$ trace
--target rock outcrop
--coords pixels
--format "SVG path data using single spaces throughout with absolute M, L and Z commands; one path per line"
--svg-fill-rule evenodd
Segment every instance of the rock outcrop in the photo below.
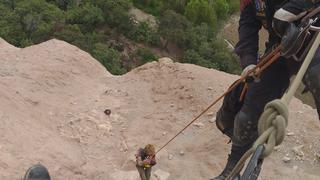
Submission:
M 135 168 L 134 155 L 137 149 L 148 143 L 153 143 L 159 148 L 229 86 L 238 77 L 226 73 L 193 65 L 176 63 L 167 58 L 143 65 L 122 76 L 113 76 L 87 53 L 63 41 L 53 40 L 22 49 L 13 47 L 0 38 L 0 175 L 1 180 L 21 179 L 30 165 L 40 162 L 48 167 L 53 179 L 76 180 L 97 180 L 102 179 L 133 180 L 139 178 Z M 199 120 L 196 125 L 189 128 L 157 155 L 158 163 L 153 169 L 153 179 L 183 180 L 206 179 L 220 172 L 224 165 L 229 149 L 228 140 L 215 126 L 214 117 L 220 103 Z M 295 99 L 290 106 L 290 120 L 288 129 L 292 134 L 287 136 L 284 143 L 266 160 L 260 179 L 320 179 L 320 165 L 318 156 L 320 141 L 320 129 L 315 110 Z M 296 158 L 293 147 L 299 147 L 304 154 L 301 158 Z M 289 163 L 281 161 L 284 156 L 290 158 Z M 111 111 L 110 116 L 103 113 L 107 108 Z M 168 154 L 175 158 L 168 160 Z

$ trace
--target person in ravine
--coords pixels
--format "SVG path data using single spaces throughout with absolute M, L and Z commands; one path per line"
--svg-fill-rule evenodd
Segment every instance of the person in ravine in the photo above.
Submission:
M 139 148 L 135 156 L 136 156 L 136 166 L 138 170 L 141 180 L 150 180 L 152 167 L 153 166 L 156 164 L 155 153 L 155 148 L 153 145 L 149 144 L 144 147 L 146 148 Z
M 302 63 L 293 58 L 288 56 L 282 56 L 259 75 L 259 79 L 247 83 L 248 87 L 245 97 L 240 101 L 240 97 L 244 83 L 239 86 L 225 97 L 222 105 L 217 114 L 216 125 L 225 134 L 231 138 L 232 144 L 230 153 L 225 167 L 220 174 L 211 180 L 224 180 L 231 172 L 241 157 L 252 145 L 258 136 L 257 124 L 266 104 L 275 99 L 282 97 L 289 85 L 289 80 L 292 75 L 296 73 Z M 290 35 L 290 31 L 299 25 L 302 18 L 318 5 L 317 0 L 240 0 L 240 7 L 241 13 L 239 23 L 239 41 L 235 48 L 235 52 L 239 57 L 243 71 L 242 76 L 257 66 L 256 65 L 258 60 L 258 50 L 259 32 L 262 27 L 268 31 L 269 35 L 268 41 L 265 43 L 266 47 L 266 54 L 282 42 L 290 45 L 287 47 L 282 47 L 282 49 L 290 48 L 295 44 L 290 44 L 290 40 L 284 41 L 284 34 Z M 320 112 L 320 50 L 318 49 L 303 79 L 303 83 L 313 96 L 317 107 L 318 115 Z M 309 40 L 305 40 L 300 51 L 306 47 Z M 258 79 L 256 77 L 251 79 Z

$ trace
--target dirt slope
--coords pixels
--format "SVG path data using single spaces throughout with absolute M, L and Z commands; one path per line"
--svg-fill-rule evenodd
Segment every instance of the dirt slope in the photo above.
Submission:
M 140 67 L 122 76 L 113 76 L 88 54 L 71 45 L 59 40 L 53 40 L 23 49 L 16 48 L 0 39 L 0 151 L 0 180 L 21 179 L 26 169 L 33 164 L 39 162 L 47 165 L 54 180 L 100 180 L 111 179 L 124 180 L 137 180 L 137 173 L 134 166 L 134 153 L 137 148 L 148 143 L 154 143 L 158 148 L 171 137 L 221 93 L 238 77 L 221 72 L 193 65 L 174 63 L 166 58 Z M 158 155 L 158 165 L 154 167 L 154 172 L 164 171 L 170 173 L 169 180 L 184 180 L 207 179 L 222 169 L 229 150 L 228 139 L 223 136 L 210 121 L 219 106 L 212 108 L 200 121 L 199 127 L 193 125 Z M 289 133 L 284 142 L 272 156 L 266 160 L 261 178 L 266 180 L 279 179 L 320 179 L 319 148 L 320 127 L 315 110 L 295 99 L 290 107 L 291 112 L 290 116 Z M 111 109 L 111 115 L 107 116 L 102 112 L 106 109 Z M 284 156 L 290 157 L 291 161 L 286 163 L 282 160 Z M 293 148 L 298 149 L 297 154 L 293 152 Z

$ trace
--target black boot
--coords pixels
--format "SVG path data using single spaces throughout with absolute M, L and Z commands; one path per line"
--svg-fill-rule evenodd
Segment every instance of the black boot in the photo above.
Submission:
M 241 147 L 233 145 L 232 144 L 231 153 L 230 155 L 229 155 L 227 163 L 224 169 L 220 175 L 216 177 L 209 179 L 212 180 L 225 180 L 230 174 L 236 165 L 237 163 L 241 158 L 243 154 L 247 151 L 250 146 Z M 239 180 L 240 178 L 240 174 L 238 174 L 231 179 L 233 180 Z
M 227 163 L 224 169 L 220 175 L 216 177 L 209 179 L 212 180 L 225 180 L 227 177 L 231 172 L 235 166 L 237 164 L 238 160 L 232 158 L 231 155 L 229 155 Z M 235 177 L 233 177 L 235 178 L 231 180 L 238 180 L 239 178 L 239 174 Z

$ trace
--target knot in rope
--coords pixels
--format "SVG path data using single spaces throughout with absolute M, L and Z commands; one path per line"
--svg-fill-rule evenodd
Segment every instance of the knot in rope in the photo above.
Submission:
M 285 134 L 286 129 L 288 121 L 288 107 L 284 100 L 277 99 L 270 102 L 266 105 L 263 113 L 260 117 L 258 127 L 259 135 L 260 135 L 253 145 L 242 157 L 227 178 L 229 180 L 233 177 L 238 173 L 239 173 L 244 165 L 246 160 L 253 154 L 259 145 L 264 145 L 264 151 L 260 158 L 264 158 L 270 155 L 276 145 L 279 145 L 284 140 Z
M 283 100 L 277 99 L 268 103 L 265 107 L 264 111 L 259 120 L 258 129 L 259 134 L 260 136 L 254 144 L 253 147 L 255 150 L 260 144 L 264 144 L 265 148 L 265 150 L 262 156 L 265 157 L 269 155 L 272 151 L 274 147 L 280 144 L 281 144 L 285 137 L 286 128 L 288 123 L 288 109 L 287 105 Z

